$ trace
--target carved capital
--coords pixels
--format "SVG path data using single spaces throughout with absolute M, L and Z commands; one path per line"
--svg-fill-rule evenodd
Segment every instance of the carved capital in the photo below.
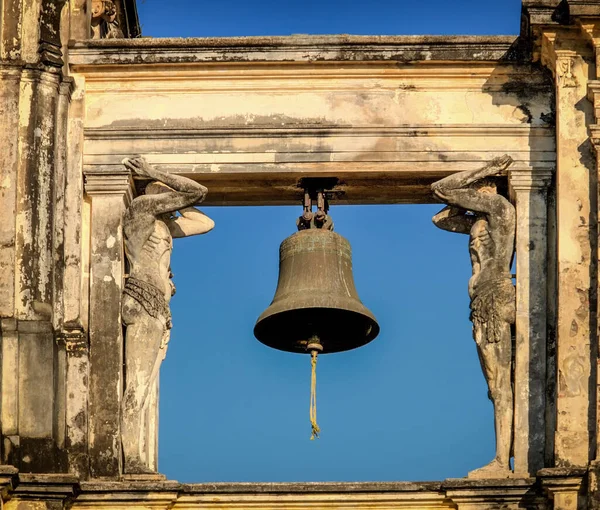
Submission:
M 559 87 L 578 87 L 578 82 L 573 71 L 576 64 L 576 59 L 577 55 L 575 52 L 568 50 L 559 50 L 554 53 L 556 54 L 555 69 L 557 79 Z
M 516 193 L 525 192 L 530 193 L 533 191 L 544 191 L 549 187 L 552 180 L 553 170 L 546 168 L 541 169 L 528 166 L 514 166 L 509 169 L 509 183 L 512 190 Z
M 59 94 L 67 96 L 69 103 L 72 98 L 72 94 L 75 88 L 75 82 L 74 78 L 70 77 L 64 77 L 59 87 Z
M 587 470 L 584 468 L 546 468 L 538 471 L 538 476 L 541 480 L 541 484 L 545 492 L 553 499 L 562 496 L 574 496 L 581 490 L 584 478 Z
M 594 106 L 595 114 L 596 121 L 600 121 L 600 80 L 594 80 L 588 82 L 588 98 Z
M 84 188 L 86 193 L 91 196 L 114 195 L 119 195 L 123 197 L 126 205 L 129 205 L 133 199 L 134 191 L 131 173 L 124 169 L 122 170 L 98 171 L 86 171 L 84 174 Z
M 590 139 L 598 155 L 600 155 L 600 124 L 592 124 L 594 125 L 590 125 L 590 135 L 591 133 Z
M 541 61 L 543 65 L 550 69 L 556 79 L 557 86 L 560 88 L 571 88 L 579 85 L 575 69 L 579 64 L 582 58 L 592 58 L 592 51 L 586 41 L 581 34 L 581 30 L 577 27 L 569 27 L 564 29 L 544 31 L 541 38 Z

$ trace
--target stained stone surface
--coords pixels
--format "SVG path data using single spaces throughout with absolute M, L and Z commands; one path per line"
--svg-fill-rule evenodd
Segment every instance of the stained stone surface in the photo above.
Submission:
M 600 145 L 600 3 L 596 0 L 524 0 L 521 37 L 310 36 L 207 39 L 92 39 L 92 1 L 5 0 L 0 7 L 0 335 L 1 496 L 5 507 L 18 510 L 72 508 L 285 508 L 553 508 L 569 510 L 600 507 L 596 462 L 598 455 L 598 176 L 597 149 Z M 513 453 L 514 472 L 510 478 L 399 485 L 180 485 L 175 482 L 125 480 L 122 412 L 128 372 L 137 370 L 126 360 L 127 338 L 123 336 L 123 291 L 130 264 L 124 252 L 123 213 L 140 197 L 146 185 L 121 164 L 136 153 L 165 176 L 188 178 L 211 189 L 205 204 L 291 204 L 301 200 L 300 177 L 333 176 L 340 178 L 343 203 L 428 203 L 436 201 L 430 184 L 464 172 L 473 172 L 504 153 L 511 157 L 507 196 L 516 209 L 516 304 L 513 381 L 514 409 Z M 125 443 L 144 446 L 144 466 L 156 470 L 156 385 L 143 413 L 144 431 Z M 115 20 L 127 38 L 139 35 L 134 0 L 114 0 Z

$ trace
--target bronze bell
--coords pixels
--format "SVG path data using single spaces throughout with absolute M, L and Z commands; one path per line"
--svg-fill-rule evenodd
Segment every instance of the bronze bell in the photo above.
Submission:
M 379 334 L 379 326 L 374 316 L 360 301 L 355 286 L 353 277 L 350 244 L 344 237 L 332 231 L 332 222 L 326 214 L 328 206 L 325 194 L 321 191 L 316 193 L 319 207 L 316 215 L 312 214 L 312 190 L 305 190 L 305 211 L 298 223 L 300 230 L 283 241 L 280 247 L 279 281 L 273 301 L 258 319 L 254 329 L 254 334 L 258 340 L 270 347 L 289 352 L 308 353 L 316 343 L 320 352 L 329 353 L 344 351 L 359 347 L 373 340 Z

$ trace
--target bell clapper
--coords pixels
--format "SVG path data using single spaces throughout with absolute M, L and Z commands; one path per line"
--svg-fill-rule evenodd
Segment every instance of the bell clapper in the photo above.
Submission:
M 323 347 L 320 342 L 318 337 L 314 336 L 309 342 L 307 346 L 307 351 L 310 351 L 311 355 L 311 386 L 310 405 L 311 441 L 319 437 L 320 429 L 317 423 L 316 396 L 316 369 L 318 353 L 323 351 Z

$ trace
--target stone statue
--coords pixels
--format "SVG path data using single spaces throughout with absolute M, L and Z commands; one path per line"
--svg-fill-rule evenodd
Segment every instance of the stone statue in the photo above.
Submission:
M 149 474 L 154 472 L 143 459 L 143 414 L 150 394 L 157 379 L 160 366 L 165 356 L 171 328 L 171 315 L 168 302 L 176 290 L 171 282 L 170 259 L 173 239 L 206 233 L 214 227 L 214 222 L 193 206 L 203 201 L 207 193 L 207 188 L 187 178 L 162 172 L 150 166 L 144 158 L 124 159 L 123 164 L 135 175 L 152 181 L 145 187 L 145 194 L 134 199 L 124 214 L 123 225 L 125 251 L 129 265 L 124 291 L 122 306 L 122 319 L 125 326 L 125 389 L 122 405 L 122 441 L 126 474 Z
M 92 39 L 116 39 L 125 37 L 119 26 L 117 19 L 117 10 L 113 0 L 92 0 L 91 9 L 91 19 Z
M 473 326 L 473 334 L 482 368 L 489 390 L 488 396 L 493 401 L 496 435 L 496 457 L 489 464 L 469 473 L 469 477 L 510 477 L 510 460 L 512 452 L 513 428 L 512 348 L 511 325 L 515 323 L 516 307 L 515 289 L 511 276 L 511 265 L 513 260 L 516 225 L 515 207 L 497 191 L 498 178 L 504 175 L 512 160 L 508 155 L 495 159 L 479 170 L 462 172 L 446 177 L 432 185 L 433 194 L 448 205 L 433 218 L 434 224 L 443 230 L 470 235 L 469 247 L 472 266 L 472 276 L 469 282 L 469 293 L 471 300 L 471 319 Z

